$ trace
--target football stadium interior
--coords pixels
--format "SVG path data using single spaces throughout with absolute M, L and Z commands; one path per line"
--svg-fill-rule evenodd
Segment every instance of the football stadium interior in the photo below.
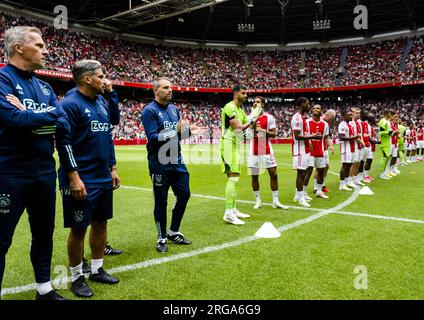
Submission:
M 424 240 L 422 236 L 424 225 L 424 113 L 424 0 L 143 0 L 89 1 L 0 0 L 0 70 L 10 63 L 4 34 L 10 27 L 27 26 L 39 28 L 48 52 L 44 67 L 34 70 L 34 76 L 50 84 L 59 101 L 66 99 L 75 85 L 73 73 L 76 62 L 87 59 L 98 61 L 118 96 L 120 119 L 111 130 L 121 187 L 113 191 L 113 219 L 108 221 L 107 244 L 124 252 L 115 255 L 105 252 L 104 269 L 120 280 L 118 284 L 109 287 L 86 278 L 94 293 L 92 300 L 195 300 L 424 299 Z M 184 246 L 168 237 L 167 253 L 159 252 L 154 212 L 157 207 L 151 188 L 161 182 L 151 176 L 150 149 L 145 147 L 151 137 L 141 116 L 154 99 L 154 81 L 166 77 L 172 85 L 172 101 L 180 117 L 190 123 L 191 136 L 181 140 L 181 153 L 190 176 L 190 195 L 180 230 L 193 243 Z M 248 98 L 239 106 L 247 120 L 255 119 L 252 129 L 265 113 L 275 119 L 275 134 L 265 142 L 272 144 L 271 155 L 278 172 L 278 192 L 272 184 L 273 171 L 261 168 L 259 176 L 261 203 L 252 189 L 253 182 L 249 162 L 255 138 L 244 136 L 238 153 L 241 159 L 234 198 L 238 210 L 251 216 L 229 221 L 225 219 L 232 169 L 221 171 L 220 162 L 225 161 L 221 143 L 227 133 L 226 107 L 244 87 Z M 322 106 L 320 116 L 329 110 L 335 110 L 335 117 L 328 122 L 328 137 L 334 151 L 326 162 L 328 172 L 323 183 L 313 175 L 302 196 L 296 188 L 301 167 L 294 164 L 297 143 L 294 126 L 296 114 L 306 118 L 315 117 L 315 105 Z M 1 300 L 31 300 L 38 286 L 30 259 L 31 228 L 25 212 L 17 226 L 7 256 L 1 288 Z M 68 257 L 69 229 L 64 227 L 62 195 L 57 184 L 51 277 L 54 290 L 68 299 L 81 299 L 70 290 L 73 276 Z M 345 153 L 341 124 L 347 122 L 346 114 L 360 109 L 363 123 L 369 123 L 370 135 L 352 125 L 358 136 L 351 142 L 374 150 L 372 166 L 366 155 L 347 187 L 341 182 Z M 8 212 L 9 198 L 0 186 L 0 225 Z M 383 125 L 387 112 L 393 115 L 388 125 L 390 156 L 384 150 Z M 166 206 L 169 223 L 179 197 L 173 194 L 173 186 Z M 264 113 L 254 119 L 254 97 L 264 97 Z M 88 263 L 93 263 L 87 234 L 84 249 Z M 0 116 L 0 142 L 8 125 Z M 307 97 L 311 108 L 302 109 L 299 97 Z M 7 156 L 7 150 L 0 145 L 0 159 Z M 404 152 L 398 144 L 398 139 L 405 142 Z M 373 141 L 371 128 L 377 132 Z

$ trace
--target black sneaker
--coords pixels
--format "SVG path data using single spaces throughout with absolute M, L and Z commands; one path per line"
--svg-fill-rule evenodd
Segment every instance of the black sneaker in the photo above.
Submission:
M 83 274 L 89 274 L 91 270 L 91 268 L 89 264 L 88 265 L 88 260 L 85 258 L 83 258 L 82 264 L 83 262 L 82 269 Z
M 168 232 L 167 238 L 171 241 L 172 241 L 177 244 L 183 245 L 187 245 L 191 244 L 191 242 L 185 238 L 185 236 L 181 233 L 174 234 L 172 237 Z
M 104 255 L 119 255 L 123 253 L 123 250 L 114 248 L 110 246 L 107 242 L 105 249 L 104 250 Z
M 71 283 L 71 290 L 76 296 L 85 298 L 89 298 L 93 296 L 93 293 L 91 289 L 88 285 L 83 275 L 81 275 L 78 279 Z
M 166 241 L 158 241 L 157 244 L 156 248 L 158 252 L 163 253 L 167 252 L 167 246 Z
M 35 300 L 70 300 L 60 295 L 54 290 L 52 290 L 46 294 L 42 295 L 38 293 L 38 290 L 36 294 Z
M 89 278 L 90 281 L 106 284 L 117 284 L 119 281 L 119 279 L 114 277 L 109 274 L 108 274 L 102 267 L 98 269 L 98 273 L 96 274 L 90 273 Z

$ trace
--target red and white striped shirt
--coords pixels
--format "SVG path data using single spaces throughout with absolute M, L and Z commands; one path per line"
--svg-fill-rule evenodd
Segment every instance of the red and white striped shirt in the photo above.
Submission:
M 308 135 L 308 127 L 306 119 L 298 112 L 293 116 L 293 117 L 291 121 L 292 141 L 293 139 L 292 146 L 292 152 L 293 156 L 301 155 L 305 155 L 310 153 L 309 146 L 309 140 L 299 140 L 295 139 L 294 131 L 299 131 L 301 136 L 302 135 Z
M 312 118 L 308 120 L 308 126 L 310 134 L 318 133 L 318 134 L 323 136 L 321 140 L 311 139 L 312 146 L 313 148 L 311 152 L 311 156 L 316 157 L 324 157 L 324 152 L 326 143 L 325 142 L 325 137 L 329 135 L 329 124 L 321 119 L 318 123 Z
M 418 128 L 417 131 L 417 141 L 424 141 L 424 128 Z
M 351 123 L 347 123 L 346 121 L 342 121 L 339 125 L 338 130 L 339 135 L 344 135 L 345 138 L 356 136 L 354 128 Z M 345 154 L 346 152 L 350 150 L 350 152 L 355 152 L 355 141 L 351 139 L 352 140 L 340 140 L 341 154 Z
M 370 141 L 371 127 L 368 122 L 362 121 L 361 120 L 362 129 L 362 133 L 363 139 L 365 146 L 366 147 L 370 147 Z
M 274 154 L 270 140 L 270 138 L 265 136 L 266 137 L 259 136 L 255 134 L 254 138 L 250 141 L 250 154 L 255 155 L 267 155 Z M 276 122 L 274 117 L 267 113 L 265 113 L 259 117 L 256 123 L 257 127 L 260 123 L 260 127 L 268 131 L 276 128 Z

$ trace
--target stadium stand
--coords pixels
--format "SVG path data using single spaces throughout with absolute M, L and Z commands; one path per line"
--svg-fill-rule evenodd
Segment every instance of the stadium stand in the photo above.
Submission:
M 69 68 L 76 61 L 83 58 L 97 59 L 104 65 L 110 78 L 114 80 L 149 83 L 158 75 L 169 76 L 180 86 L 219 88 L 229 87 L 236 82 L 248 83 L 251 88 L 260 89 L 314 87 L 327 87 L 341 85 L 355 85 L 399 81 L 410 81 L 424 78 L 424 42 L 423 37 L 412 38 L 412 48 L 406 59 L 405 71 L 401 71 L 401 59 L 408 40 L 403 38 L 392 40 L 345 47 L 347 51 L 346 63 L 341 64 L 343 47 L 304 50 L 304 59 L 300 50 L 285 51 L 281 50 L 248 50 L 176 47 L 144 44 L 97 37 L 92 35 L 55 29 L 45 24 L 22 17 L 19 18 L 0 13 L 0 38 L 3 39 L 3 31 L 11 26 L 32 24 L 38 26 L 42 31 L 49 45 L 50 54 L 47 65 L 50 69 L 69 73 Z M 1 62 L 5 62 L 4 48 L 0 47 Z M 340 81 L 336 81 L 339 76 Z

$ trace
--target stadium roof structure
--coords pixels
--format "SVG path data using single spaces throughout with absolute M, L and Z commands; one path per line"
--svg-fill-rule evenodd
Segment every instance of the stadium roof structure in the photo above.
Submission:
M 402 30 L 424 30 L 424 1 L 420 0 L 116 0 L 108 2 L 101 0 L 62 0 L 61 4 L 65 5 L 68 9 L 69 22 L 94 27 L 100 27 L 118 33 L 129 33 L 163 39 L 175 39 L 205 43 L 211 42 L 222 43 L 232 43 L 244 45 L 269 43 L 282 44 L 311 41 L 324 42 L 337 39 L 361 37 L 367 38 L 377 34 L 382 34 Z M 53 15 L 54 8 L 58 4 L 49 0 L 7 0 L 2 2 L 19 8 Z M 354 8 L 359 5 L 365 6 L 368 11 L 368 28 L 359 30 L 354 28 L 354 20 L 360 13 L 354 13 Z M 330 29 L 314 30 L 314 22 L 329 22 Z

